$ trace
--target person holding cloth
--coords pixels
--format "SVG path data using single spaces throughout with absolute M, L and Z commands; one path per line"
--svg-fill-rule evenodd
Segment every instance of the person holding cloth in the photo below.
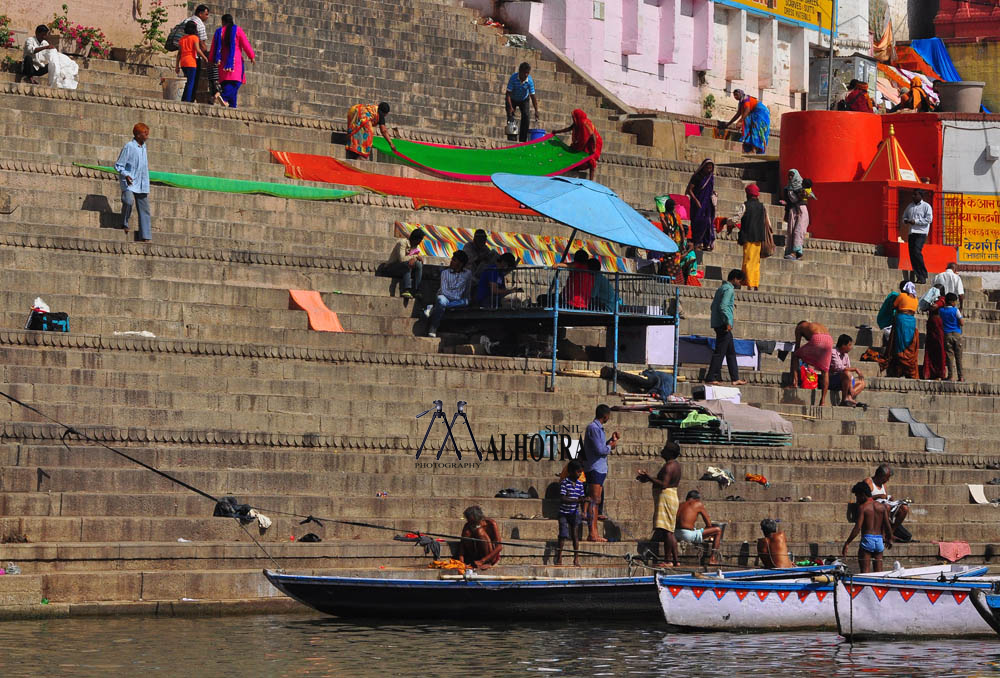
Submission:
M 923 259 L 922 250 L 927 240 L 933 218 L 933 211 L 931 206 L 923 200 L 923 192 L 919 189 L 914 191 L 912 203 L 907 206 L 903 215 L 903 223 L 909 227 L 908 248 L 912 271 L 917 284 L 926 284 L 928 273 Z
M 534 83 L 530 75 L 531 64 L 524 62 L 519 65 L 518 71 L 510 76 L 506 89 L 505 102 L 508 122 L 515 117 L 515 110 L 520 110 L 521 115 L 518 136 L 519 141 L 523 143 L 527 141 L 529 130 L 529 99 L 534 109 L 534 115 L 536 123 L 539 117 L 538 106 Z
M 611 409 L 605 403 L 597 406 L 594 420 L 587 426 L 583 445 L 584 469 L 586 476 L 589 502 L 590 528 L 587 542 L 604 542 L 608 540 L 598 536 L 597 529 L 598 520 L 603 518 L 603 486 L 608 474 L 607 457 L 616 446 L 620 436 L 617 431 L 607 438 L 604 426 L 610 419 Z
M 133 207 L 138 207 L 139 219 L 139 241 L 146 242 L 151 241 L 151 223 L 148 196 L 150 184 L 146 143 L 150 132 L 149 127 L 142 123 L 137 123 L 133 128 L 133 139 L 124 146 L 114 167 L 119 176 L 122 193 L 122 229 L 127 232 L 129 228 L 129 220 Z
M 716 292 L 711 305 L 711 325 L 716 334 L 715 349 L 706 376 L 705 384 L 718 385 L 721 380 L 721 370 L 723 359 L 727 364 L 732 385 L 746 385 L 746 381 L 740 379 L 732 331 L 734 323 L 735 290 L 745 282 L 745 275 L 741 269 L 733 269 Z
M 662 541 L 664 545 L 664 562 L 678 567 L 677 543 L 674 534 L 679 503 L 677 488 L 682 476 L 682 469 L 677 459 L 680 454 L 679 444 L 667 440 L 659 455 L 665 462 L 655 477 L 650 476 L 646 471 L 641 469 L 637 471 L 636 480 L 642 483 L 651 483 L 654 502 L 654 529 L 650 541 L 653 548 L 657 548 L 655 543 Z
M 49 33 L 49 28 L 45 25 L 40 25 L 36 27 L 34 36 L 26 39 L 23 46 L 23 60 L 20 77 L 26 79 L 33 84 L 40 84 L 38 76 L 47 75 L 49 70 L 48 65 L 44 65 L 39 61 L 38 56 L 43 51 L 56 49 L 55 46 L 49 44 L 46 39 Z
M 198 36 L 198 29 L 195 21 L 189 21 L 185 26 L 185 36 L 180 40 L 175 65 L 175 71 L 178 75 L 183 69 L 187 81 L 182 98 L 182 102 L 193 102 L 198 80 L 198 58 L 207 63 L 208 58 L 201 46 L 201 42 Z

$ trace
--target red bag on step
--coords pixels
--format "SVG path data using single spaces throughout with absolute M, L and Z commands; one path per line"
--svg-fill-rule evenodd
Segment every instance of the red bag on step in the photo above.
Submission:
M 815 390 L 818 386 L 818 373 L 809 365 L 804 363 L 800 365 L 800 387 L 807 390 Z

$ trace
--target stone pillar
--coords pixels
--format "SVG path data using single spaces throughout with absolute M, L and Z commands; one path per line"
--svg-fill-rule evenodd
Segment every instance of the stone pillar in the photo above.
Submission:
M 772 89 L 776 86 L 777 76 L 776 69 L 777 65 L 778 23 L 776 19 L 762 19 L 761 23 L 758 65 L 758 89 Z
M 790 66 L 789 93 L 803 93 L 809 91 L 809 38 L 806 28 L 798 28 L 794 33 L 790 48 L 789 62 Z
M 661 0 L 659 8 L 659 39 L 658 64 L 672 64 L 677 62 L 678 50 L 677 29 L 681 0 Z
M 713 0 L 694 0 L 694 31 L 693 70 L 700 71 L 712 71 L 714 58 L 713 42 L 714 18 L 715 9 Z
M 729 81 L 740 81 L 744 79 L 745 39 L 747 24 L 747 16 L 744 10 L 729 10 L 727 26 L 727 57 L 725 79 Z

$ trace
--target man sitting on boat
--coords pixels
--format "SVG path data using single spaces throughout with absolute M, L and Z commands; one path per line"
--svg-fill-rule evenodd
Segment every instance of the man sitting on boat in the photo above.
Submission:
M 664 561 L 678 567 L 677 543 L 674 534 L 679 501 L 676 489 L 682 477 L 682 469 L 677 460 L 680 454 L 680 446 L 672 441 L 667 441 L 660 453 L 665 462 L 655 478 L 650 476 L 645 470 L 638 470 L 636 480 L 642 483 L 651 482 L 654 502 L 654 529 L 650 541 L 653 549 L 657 549 L 656 542 L 663 541 Z
M 864 482 L 869 486 L 874 500 L 888 508 L 891 520 L 892 528 L 895 538 L 901 541 L 909 541 L 908 531 L 904 532 L 905 539 L 900 538 L 902 523 L 908 515 L 908 507 L 906 502 L 902 500 L 894 500 L 888 492 L 885 486 L 891 477 L 892 471 L 888 464 L 881 464 L 876 470 L 872 477 L 866 478 Z
M 788 553 L 786 536 L 784 532 L 778 530 L 777 520 L 770 518 L 766 518 L 759 523 L 764 537 L 757 539 L 757 550 L 761 563 L 765 568 L 772 569 L 794 567 Z
M 677 513 L 675 536 L 677 541 L 695 544 L 703 544 L 707 538 L 712 540 L 712 546 L 708 565 L 719 565 L 720 545 L 726 524 L 713 525 L 706 508 L 701 499 L 700 493 L 696 490 L 691 490 L 686 496 L 686 500 L 679 507 Z M 695 528 L 699 515 L 705 522 L 705 528 Z
M 846 558 L 849 544 L 860 534 L 862 538 L 859 547 L 858 556 L 860 572 L 865 573 L 883 570 L 883 553 L 886 548 L 891 548 L 893 541 L 889 511 L 886 506 L 873 500 L 871 489 L 866 482 L 860 481 L 851 489 L 857 499 L 857 516 L 856 523 L 842 549 L 842 556 Z
M 486 518 L 480 506 L 469 506 L 463 513 L 467 523 L 463 528 L 459 560 L 478 570 L 485 570 L 499 563 L 502 546 L 499 528 L 495 520 Z

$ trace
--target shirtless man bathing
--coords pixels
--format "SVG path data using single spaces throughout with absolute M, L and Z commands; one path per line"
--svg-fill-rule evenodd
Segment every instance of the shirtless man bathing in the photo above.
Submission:
M 851 489 L 857 499 L 858 509 L 856 523 L 842 549 L 842 557 L 846 557 L 849 544 L 860 534 L 862 538 L 859 545 L 858 558 L 861 573 L 883 570 L 883 553 L 886 548 L 892 549 L 893 539 L 889 512 L 885 505 L 873 501 L 871 488 L 862 480 Z
M 701 499 L 700 493 L 696 490 L 692 490 L 686 495 L 686 499 L 679 507 L 677 512 L 675 536 L 677 540 L 697 544 L 702 544 L 708 539 L 712 539 L 712 548 L 708 565 L 718 565 L 719 549 L 725 526 L 713 524 Z M 705 528 L 695 528 L 699 515 L 705 522 Z

